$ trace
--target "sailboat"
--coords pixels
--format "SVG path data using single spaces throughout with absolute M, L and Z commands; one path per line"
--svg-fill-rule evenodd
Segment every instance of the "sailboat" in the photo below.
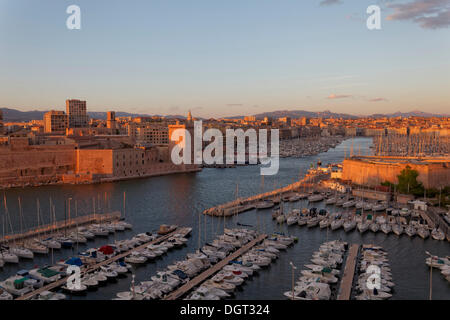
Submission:
M 32 251 L 16 244 L 14 240 L 14 245 L 9 247 L 9 252 L 14 255 L 18 256 L 20 258 L 33 259 L 34 255 Z M 22 235 L 23 233 L 23 225 L 22 216 L 20 212 L 21 231 Z M 6 208 L 6 214 L 7 214 L 10 221 L 10 226 L 12 226 L 11 223 L 10 216 L 9 218 L 9 213 Z M 21 202 L 19 197 L 19 204 L 20 210 L 21 212 Z M 6 206 L 6 198 L 5 200 L 5 208 Z

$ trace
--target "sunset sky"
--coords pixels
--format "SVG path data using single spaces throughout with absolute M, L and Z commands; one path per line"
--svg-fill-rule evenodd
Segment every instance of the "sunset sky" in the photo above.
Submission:
M 250 114 L 278 110 L 334 111 L 355 114 L 385 113 L 416 110 L 450 114 L 450 0 L 281 0 L 132 0 L 128 1 L 98 0 L 0 0 L 0 107 L 34 110 L 64 109 L 64 101 L 68 98 L 86 99 L 89 112 L 110 110 L 154 114 L 186 114 L 190 108 L 194 116 L 213 117 Z M 366 26 L 366 7 L 377 3 L 382 9 L 381 30 L 369 31 Z M 66 9 L 71 3 L 81 7 L 81 30 L 67 30 L 66 25 Z

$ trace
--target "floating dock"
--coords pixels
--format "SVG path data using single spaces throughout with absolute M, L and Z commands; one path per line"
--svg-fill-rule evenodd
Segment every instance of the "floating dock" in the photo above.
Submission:
M 7 235 L 4 237 L 0 238 L 0 244 L 2 244 L 13 241 L 14 242 L 22 242 L 27 240 L 31 238 L 40 237 L 38 236 L 51 233 L 55 233 L 63 231 L 90 224 L 99 223 L 105 223 L 114 221 L 119 220 L 121 216 L 121 212 L 115 211 L 116 212 L 109 213 L 93 214 L 81 216 L 63 221 L 57 221 L 56 223 L 44 225 L 25 232 L 12 235 Z
M 81 270 L 81 276 L 92 272 L 98 269 L 102 266 L 110 264 L 129 255 L 134 251 L 138 250 L 143 249 L 152 244 L 156 244 L 161 242 L 169 238 L 175 234 L 179 233 L 187 237 L 191 229 L 189 228 L 178 228 L 170 233 L 151 241 L 129 250 L 129 251 L 119 254 L 111 258 L 96 264 L 87 267 Z M 44 291 L 48 291 L 65 285 L 69 277 L 69 275 L 55 282 L 49 284 L 15 299 L 16 300 L 28 300 L 41 293 Z
M 349 250 L 349 253 L 347 258 L 343 276 L 341 281 L 339 290 L 337 300 L 350 300 L 351 293 L 355 271 L 358 254 L 360 246 L 359 244 L 352 244 Z
M 219 271 L 231 261 L 237 258 L 242 255 L 256 245 L 263 241 L 267 236 L 266 234 L 262 234 L 239 249 L 219 262 L 197 276 L 176 290 L 165 297 L 164 300 L 175 300 L 185 295 L 191 290 L 206 280 Z

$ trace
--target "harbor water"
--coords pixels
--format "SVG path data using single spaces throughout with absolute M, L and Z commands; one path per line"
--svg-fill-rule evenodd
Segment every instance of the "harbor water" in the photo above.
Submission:
M 96 247 L 121 239 L 130 238 L 137 233 L 156 230 L 162 224 L 173 224 L 193 227 L 187 246 L 169 252 L 160 258 L 143 266 L 135 268 L 136 282 L 147 280 L 159 270 L 179 259 L 184 259 L 186 253 L 195 251 L 199 246 L 222 233 L 224 225 L 232 228 L 237 222 L 252 226 L 262 232 L 280 231 L 298 237 L 298 241 L 293 248 L 281 252 L 280 258 L 247 281 L 235 294 L 235 299 L 284 299 L 283 292 L 291 289 L 291 261 L 298 267 L 296 279 L 304 264 L 308 264 L 312 254 L 326 240 L 341 239 L 350 243 L 371 243 L 382 246 L 387 252 L 395 285 L 392 299 L 429 299 L 429 268 L 425 263 L 426 251 L 439 256 L 450 255 L 450 245 L 447 241 L 424 240 L 416 236 L 412 239 L 405 235 L 399 237 L 393 234 L 386 235 L 380 231 L 375 234 L 369 231 L 362 235 L 356 230 L 346 233 L 342 229 L 338 231 L 301 227 L 296 224 L 290 227 L 277 225 L 271 217 L 271 209 L 247 211 L 236 217 L 224 218 L 206 216 L 201 214 L 204 209 L 242 197 L 252 195 L 290 184 L 305 174 L 311 165 L 321 161 L 323 165 L 340 162 L 353 149 L 355 153 L 368 154 L 371 138 L 356 138 L 352 140 L 346 140 L 335 148 L 315 156 L 280 159 L 280 169 L 278 175 L 261 178 L 259 166 L 243 166 L 225 169 L 204 169 L 201 173 L 181 174 L 92 185 L 47 186 L 36 188 L 10 189 L 5 192 L 10 220 L 2 226 L 6 233 L 19 232 L 37 225 L 37 198 L 39 202 L 41 223 L 50 223 L 50 202 L 55 205 L 57 220 L 69 219 L 68 201 L 70 197 L 70 217 L 96 212 L 125 211 L 126 220 L 133 224 L 133 230 L 117 233 L 106 238 L 100 238 L 71 249 L 55 250 L 53 255 L 37 256 L 32 260 L 21 260 L 19 265 L 5 265 L 0 271 L 0 280 L 4 279 L 20 270 L 52 263 L 90 247 Z M 117 292 L 130 290 L 131 276 L 125 278 L 82 296 L 69 296 L 69 299 L 113 299 Z M 433 273 L 433 299 L 450 299 L 450 285 L 436 269 Z M 309 207 L 325 207 L 324 202 L 308 205 L 307 200 L 288 204 L 285 209 Z M 5 212 L 2 200 L 0 212 L 4 216 Z M 327 206 L 327 210 L 337 210 L 332 206 Z M 18 204 L 19 196 L 21 200 L 21 211 Z M 126 194 L 124 210 L 124 191 Z

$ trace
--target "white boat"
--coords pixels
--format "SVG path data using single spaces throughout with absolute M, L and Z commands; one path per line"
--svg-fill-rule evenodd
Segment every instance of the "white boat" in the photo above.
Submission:
M 337 200 L 336 197 L 332 197 L 332 198 L 327 199 L 325 202 L 326 205 L 330 205 L 335 204 Z
M 285 223 L 286 218 L 284 214 L 280 214 L 276 219 L 277 223 L 282 224 L 284 221 Z
M 28 249 L 21 247 L 10 247 L 9 250 L 9 252 L 19 257 L 20 258 L 33 259 L 34 257 L 34 255 L 32 251 Z
M 13 300 L 13 296 L 8 292 L 2 288 L 0 286 L 0 301 L 11 300 Z
M 9 293 L 15 296 L 22 296 L 27 293 L 32 291 L 33 289 L 32 285 L 27 283 L 26 279 L 28 278 L 16 275 L 6 279 L 5 281 L 1 282 L 0 283 L 0 287 L 1 287 Z
M 66 285 L 62 286 L 62 289 L 67 292 L 69 292 L 73 294 L 78 294 L 83 293 L 87 291 L 87 286 L 84 284 L 82 283 L 78 286 L 69 287 Z
M 47 247 L 41 244 L 37 241 L 34 241 L 26 243 L 25 242 L 24 246 L 27 250 L 28 249 L 34 253 L 43 254 L 48 254 L 49 251 Z
M 331 228 L 332 230 L 336 230 L 342 227 L 344 223 L 344 220 L 339 218 L 340 219 L 334 219 L 331 223 Z
M 392 225 L 392 229 L 393 233 L 397 235 L 398 236 L 400 236 L 403 232 L 403 226 L 402 226 L 399 224 L 396 223 Z
M 316 227 L 319 223 L 319 218 L 317 217 L 312 217 L 307 220 L 307 227 L 309 228 Z
M 443 231 L 437 228 L 434 228 L 431 233 L 432 238 L 436 240 L 441 240 L 439 241 L 445 240 L 445 235 Z
M 292 225 L 298 222 L 298 216 L 296 215 L 290 215 L 289 217 L 288 215 L 287 222 L 286 220 L 288 226 Z
M 365 232 L 369 229 L 370 223 L 371 222 L 365 221 L 363 222 L 361 222 L 357 224 L 357 227 L 360 233 L 364 233 Z
M 57 293 L 49 291 L 43 291 L 38 295 L 37 300 L 65 300 L 67 296 L 61 293 Z
M 40 243 L 50 249 L 61 249 L 61 243 L 57 241 L 52 239 L 53 238 L 47 238 L 49 239 L 40 240 Z
M 348 232 L 356 228 L 357 223 L 356 222 L 354 219 L 350 219 L 350 220 L 345 221 L 343 225 L 345 232 Z
M 148 258 L 136 252 L 132 252 L 131 254 L 124 258 L 124 261 L 128 263 L 135 264 L 142 264 L 147 262 Z
M 321 229 L 326 228 L 328 228 L 330 226 L 331 222 L 332 221 L 328 218 L 326 218 L 322 220 L 319 223 L 319 225 Z
M 410 214 L 410 210 L 407 208 L 402 208 L 399 213 L 400 215 L 400 216 L 404 217 L 408 217 Z
M 417 230 L 417 234 L 422 238 L 424 239 L 428 238 L 430 234 L 429 230 L 425 227 L 424 226 L 420 226 Z
M 372 222 L 369 227 L 371 231 L 375 233 L 379 231 L 380 227 L 380 225 L 378 223 L 374 222 Z
M 319 194 L 316 194 L 309 196 L 308 199 L 309 202 L 318 202 L 323 200 L 323 195 Z
M 342 206 L 344 208 L 349 208 L 353 206 L 355 206 L 356 202 L 354 200 L 350 200 L 345 202 L 344 202 Z
M 408 236 L 412 237 L 416 235 L 417 231 L 415 227 L 411 225 L 408 225 L 404 230 L 404 231 Z
M 60 272 L 54 270 L 48 267 L 45 267 L 41 268 L 36 268 L 29 271 L 29 274 L 35 278 L 44 281 L 46 284 L 54 282 L 60 279 L 62 277 L 61 276 Z
M 303 226 L 307 224 L 308 220 L 308 217 L 304 216 L 300 216 L 298 219 L 298 224 L 299 226 Z
M 381 224 L 380 228 L 383 233 L 388 234 L 392 231 L 392 228 L 390 224 L 384 223 L 385 224 Z
M 292 291 L 288 291 L 284 293 L 285 297 L 292 300 L 330 300 L 331 296 L 331 290 L 329 285 L 325 283 L 316 282 L 307 283 L 303 284 L 303 283 L 299 286 L 294 287 L 294 297 Z
M 4 251 L 0 253 L 2 260 L 6 263 L 12 263 L 17 264 L 19 262 L 19 258 L 18 256 L 7 251 Z

